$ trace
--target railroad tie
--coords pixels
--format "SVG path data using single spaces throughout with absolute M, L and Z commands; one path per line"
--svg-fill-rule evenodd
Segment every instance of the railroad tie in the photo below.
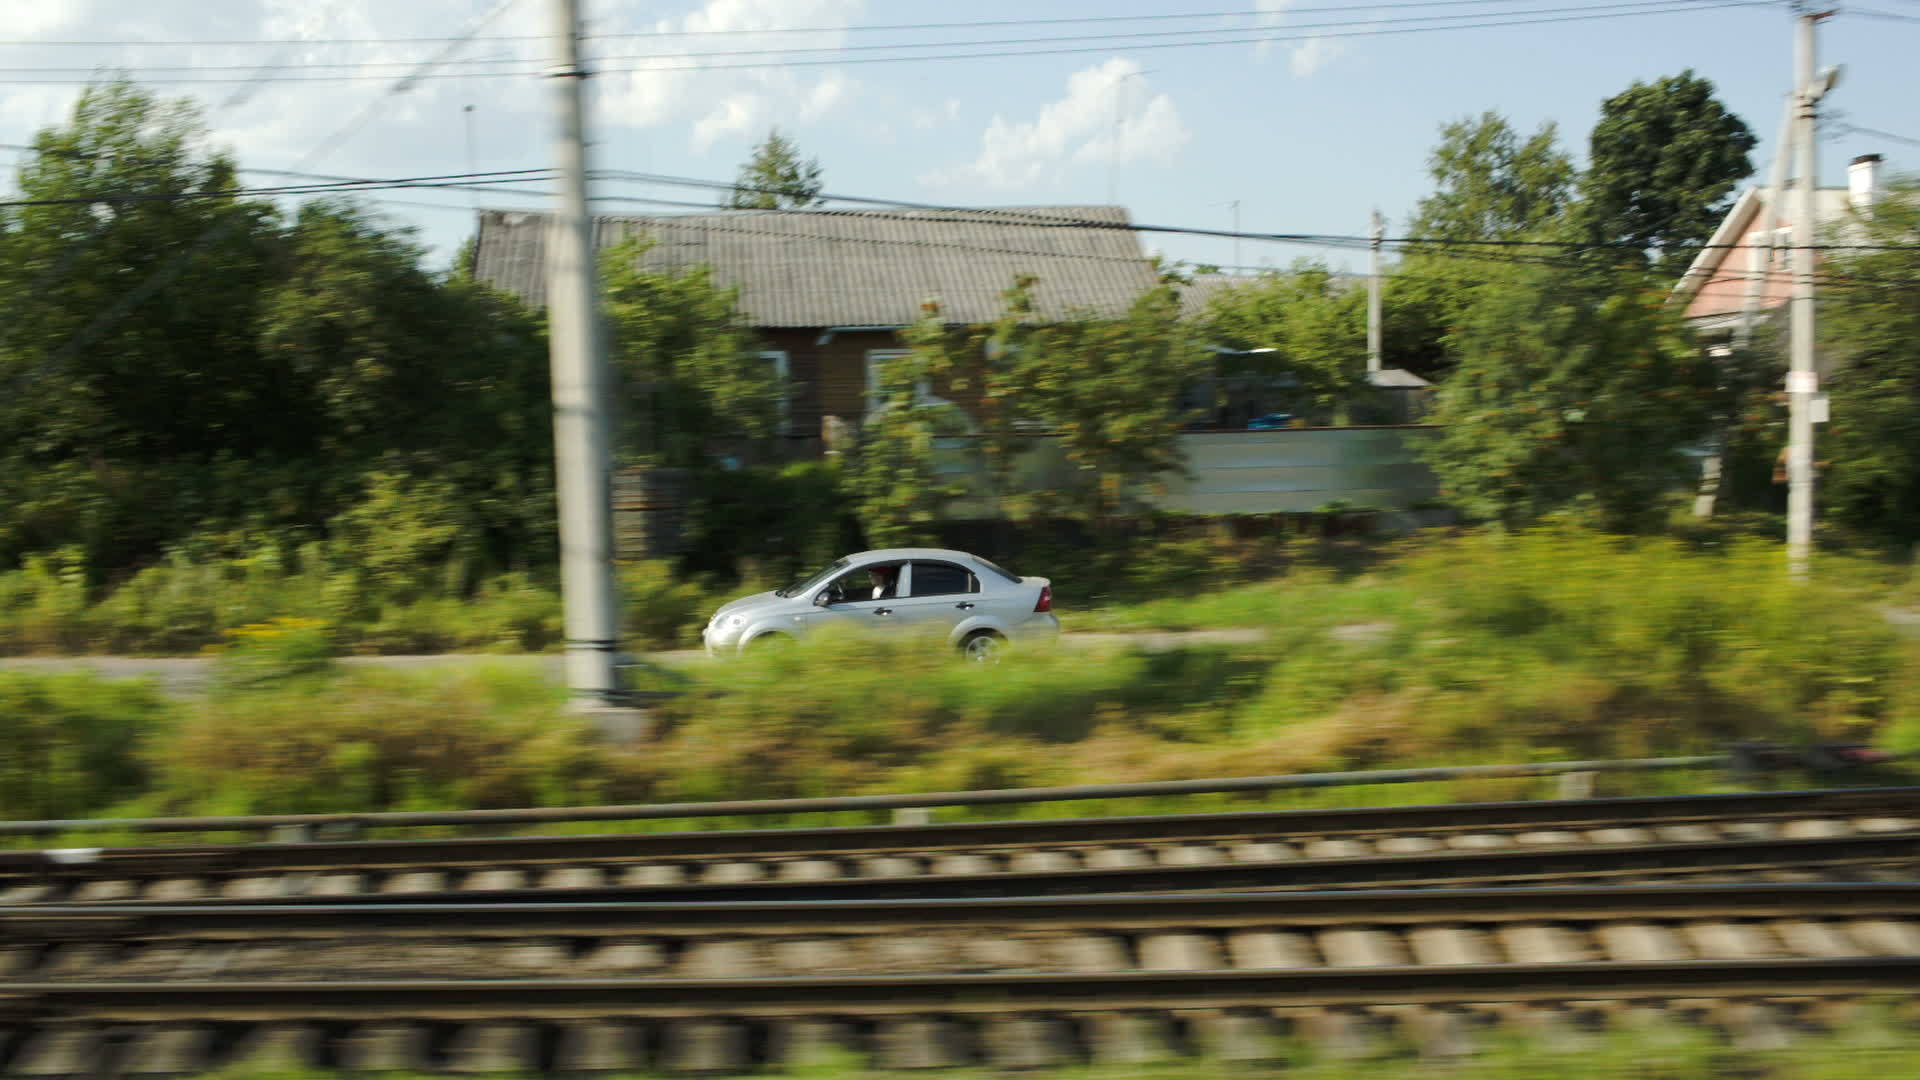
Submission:
M 1058 942 L 1059 966 L 1062 970 L 1085 972 L 1106 972 L 1127 970 L 1134 967 L 1126 941 L 1118 935 L 1091 933 L 1069 935 Z
M 1280 1030 L 1272 1014 L 1266 1010 L 1249 1008 L 1203 1013 L 1191 1017 L 1190 1028 L 1194 1041 L 1205 1057 L 1224 1062 L 1265 1062 L 1277 1060 L 1284 1056 Z
M 307 895 L 316 896 L 357 896 L 366 891 L 367 875 L 355 872 L 316 874 L 306 888 Z
M 640 887 L 673 886 L 687 882 L 687 873 L 681 865 L 669 863 L 646 863 L 625 868 L 619 875 L 618 885 Z
M 1920 956 L 1920 925 L 1910 922 L 1888 919 L 1868 919 L 1851 922 L 1849 928 L 1854 939 L 1875 954 L 1887 956 Z
M 229 879 L 219 891 L 220 895 L 232 899 L 270 898 L 297 894 L 299 890 L 295 888 L 292 876 L 284 874 L 246 875 Z
M 843 876 L 843 869 L 837 861 L 825 858 L 802 858 L 780 862 L 778 876 L 783 880 L 806 881 L 819 881 L 834 880 Z
M 98 1072 L 108 1045 L 103 1032 L 92 1022 L 55 1019 L 40 1023 L 15 1056 L 7 1072 L 17 1076 L 92 1076 Z
M 1591 842 L 1587 838 L 1576 832 L 1566 830 L 1549 829 L 1522 832 L 1515 835 L 1516 842 L 1522 846 L 1537 847 L 1573 846 Z
M 277 1067 L 305 1068 L 317 1062 L 325 1035 L 316 1025 L 300 1023 L 273 1023 L 259 1025 L 250 1030 L 238 1043 L 231 1058 L 232 1064 L 258 1066 L 268 1070 Z
M 142 1028 L 132 1037 L 115 1070 L 124 1076 L 182 1076 L 205 1072 L 211 1064 L 213 1032 L 203 1024 L 157 1025 Z
M 1073 853 L 1054 849 L 1032 849 L 1012 853 L 1009 857 L 1009 869 L 1016 872 L 1033 873 L 1049 873 L 1066 872 L 1080 869 L 1080 863 Z
M 139 882 L 128 879 L 97 879 L 82 882 L 72 891 L 71 900 L 78 903 L 92 903 L 131 900 L 139 897 Z
M 1445 846 L 1441 840 L 1431 836 L 1415 835 L 1385 837 L 1377 842 L 1376 846 L 1381 854 L 1394 855 L 1420 854 L 1441 850 Z
M 599 973 L 631 973 L 660 971 L 668 965 L 666 951 L 658 942 L 647 938 L 605 938 L 578 963 L 583 970 Z
M 1690 959 L 1688 952 L 1670 928 L 1646 922 L 1620 922 L 1605 924 L 1598 928 L 1596 935 L 1611 960 L 1619 962 L 1664 962 Z
M 1321 966 L 1310 936 L 1303 932 L 1275 930 L 1236 930 L 1227 934 L 1228 952 L 1234 966 L 1238 968 L 1279 969 L 1308 968 Z
M 407 870 L 393 873 L 381 882 L 378 891 L 383 894 L 394 894 L 429 893 L 446 891 L 448 887 L 447 874 L 436 870 Z
M 766 867 L 756 861 L 730 861 L 707 862 L 700 876 L 701 883 L 722 884 L 748 883 L 764 880 L 769 876 Z
M 540 875 L 540 888 L 555 889 L 596 888 L 604 884 L 607 874 L 598 866 L 570 865 L 549 868 Z
M 751 978 L 767 975 L 766 966 L 760 956 L 759 942 L 751 938 L 718 938 L 690 942 L 680 958 L 680 973 L 683 977 L 712 979 Z
M 1381 1056 L 1390 1049 L 1390 1040 L 1381 1017 L 1362 1009 L 1350 1007 L 1331 1007 L 1307 1011 L 1301 1022 L 1301 1029 L 1314 1048 L 1317 1055 L 1337 1060 L 1358 1060 Z
M 1096 1013 L 1086 1019 L 1085 1026 L 1093 1059 L 1098 1063 L 1112 1065 L 1140 1065 L 1167 1061 L 1177 1056 L 1168 1016 L 1159 1013 L 1131 1012 Z
M 527 885 L 527 876 L 523 871 L 513 868 L 493 868 L 479 870 L 469 873 L 458 887 L 463 891 L 500 891 L 524 889 Z
M 640 1072 L 646 1065 L 641 1032 L 631 1023 L 608 1019 L 587 1019 L 567 1022 L 562 1026 L 557 1044 L 554 1072 L 561 1075 L 604 1072 Z
M 1378 928 L 1335 928 L 1321 931 L 1317 936 L 1317 942 L 1330 967 L 1373 967 L 1402 965 L 1408 962 L 1404 946 L 1396 936 L 1389 931 Z
M 1408 937 L 1416 962 L 1427 965 L 1458 966 L 1474 966 L 1498 963 L 1499 958 L 1483 932 L 1470 927 L 1457 925 L 1418 926 L 1410 931 Z
M 1100 847 L 1090 850 L 1085 857 L 1085 864 L 1088 869 L 1128 869 L 1148 867 L 1154 865 L 1152 854 L 1144 847 L 1117 845 Z
M 1180 844 L 1163 847 L 1158 850 L 1158 860 L 1161 865 L 1176 866 L 1191 866 L 1216 865 L 1227 861 L 1228 855 L 1218 847 L 1210 844 Z
M 744 1071 L 749 1064 L 747 1027 L 741 1021 L 728 1018 L 703 1018 L 670 1021 L 665 1026 L 661 1064 L 666 1070 L 674 1072 L 726 1073 Z
M 1725 1032 L 1731 1045 L 1740 1050 L 1759 1051 L 1782 1049 L 1791 1044 L 1794 1035 L 1790 1019 L 1778 1005 L 1761 1001 L 1736 1001 L 1724 1003 L 1713 1015 L 1714 1025 Z
M 1697 956 L 1706 959 L 1742 960 L 1778 957 L 1784 952 L 1780 942 L 1763 926 L 1753 923 L 1707 920 L 1686 923 L 1680 929 Z
M 0 905 L 24 904 L 45 902 L 55 895 L 57 887 L 47 884 L 32 883 L 12 885 L 0 890 Z
M 1842 958 L 1868 956 L 1869 951 L 1846 934 L 1840 926 L 1826 921 L 1802 919 L 1784 919 L 1771 922 L 1771 928 L 1794 954 L 1811 957 Z
M 1796 839 L 1809 839 L 1838 837 L 1852 835 L 1853 831 L 1849 822 L 1842 819 L 1828 818 L 1812 818 L 1786 822 L 1780 829 L 1780 834 L 1783 838 Z
M 998 868 L 991 856 L 972 852 L 956 852 L 939 855 L 933 861 L 933 873 L 947 875 L 971 875 L 995 872 Z
M 880 1064 L 885 1068 L 906 1069 L 950 1068 L 971 1063 L 972 1054 L 967 1031 L 955 1021 L 942 1017 L 908 1017 L 883 1021 L 879 1033 Z
M 1067 1024 L 1057 1016 L 1026 1014 L 993 1018 L 987 1023 L 983 1041 L 987 1059 L 997 1069 L 1030 1069 L 1055 1067 L 1072 1062 L 1075 1056 Z
M 424 1025 L 402 1022 L 380 1022 L 359 1026 L 344 1040 L 340 1048 L 341 1068 L 351 1072 L 367 1072 L 424 1071 L 431 1068 L 429 1031 Z
M 1310 841 L 1304 846 L 1304 852 L 1309 858 L 1322 859 L 1352 858 L 1367 857 L 1376 853 L 1372 845 L 1362 840 L 1347 838 L 1323 838 Z
M 891 877 L 918 876 L 923 872 L 918 859 L 903 855 L 881 855 L 863 858 L 860 862 L 861 875 L 869 877 Z
M 1251 840 L 1234 845 L 1229 851 L 1234 862 L 1275 862 L 1296 859 L 1300 857 L 1298 850 L 1290 844 L 1278 841 L 1259 841 Z
M 539 1032 L 532 1024 L 512 1021 L 488 1021 L 465 1025 L 448 1048 L 448 1071 L 456 1073 L 525 1073 L 538 1067 Z
M 207 892 L 206 882 L 199 878 L 165 878 L 157 879 L 150 883 L 144 898 L 151 902 L 170 902 L 201 899 Z
M 1196 931 L 1178 932 L 1154 932 L 1144 935 L 1139 942 L 1139 965 L 1142 969 L 1165 971 L 1196 970 L 1211 970 L 1223 967 L 1219 944 L 1212 934 Z
M 853 1053 L 858 1038 L 851 1024 L 838 1019 L 813 1017 L 797 1017 L 776 1021 L 772 1027 L 770 1048 L 772 1059 L 787 1069 L 827 1066 L 844 1060 Z

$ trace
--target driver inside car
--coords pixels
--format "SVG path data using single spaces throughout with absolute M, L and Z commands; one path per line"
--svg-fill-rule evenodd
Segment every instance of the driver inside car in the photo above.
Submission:
M 869 580 L 872 586 L 871 599 L 889 599 L 895 597 L 895 586 L 897 578 L 897 568 L 882 566 L 875 566 L 868 569 Z

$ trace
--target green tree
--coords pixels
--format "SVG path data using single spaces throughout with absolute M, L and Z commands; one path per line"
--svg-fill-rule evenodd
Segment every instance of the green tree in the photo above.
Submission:
M 1644 287 L 1642 277 L 1522 266 L 1486 288 L 1465 325 L 1450 340 L 1458 367 L 1441 388 L 1434 421 L 1442 429 L 1427 451 L 1448 499 L 1469 514 L 1517 527 L 1557 509 L 1588 505 L 1607 528 L 1632 529 L 1648 522 L 1686 472 L 1681 450 L 1705 435 L 1720 403 L 1716 372 L 1659 289 Z
M 212 460 L 259 460 L 263 474 L 285 442 L 276 374 L 260 361 L 252 333 L 258 297 L 277 245 L 274 209 L 217 194 L 237 187 L 233 161 L 205 147 L 205 131 L 191 103 L 161 101 L 123 80 L 83 90 L 67 123 L 40 131 L 15 183 L 24 204 L 0 209 L 0 499 L 10 507 L 0 527 L 0 560 L 34 548 L 79 544 L 91 566 L 117 565 L 148 552 L 222 494 L 192 481 Z
M 1204 349 L 1181 318 L 1179 298 L 1174 286 L 1163 284 L 1144 292 L 1119 319 L 1080 312 L 1061 322 L 1032 327 L 1011 355 L 1007 377 L 1017 390 L 1016 416 L 1042 424 L 1058 437 L 1069 463 L 1089 481 L 1067 494 L 1086 515 L 1099 522 L 1123 508 L 1137 485 L 1182 465 L 1177 438 L 1187 419 L 1178 409 L 1178 396 L 1200 374 L 1205 358 Z M 1033 284 L 1029 278 L 1018 285 L 1009 300 L 1017 306 Z
M 1299 383 L 1299 393 L 1324 411 L 1344 406 L 1362 389 L 1366 358 L 1364 289 L 1349 287 L 1322 262 L 1302 260 L 1286 273 L 1266 273 L 1245 284 L 1218 292 L 1210 301 L 1200 320 L 1209 343 L 1245 350 L 1272 349 L 1272 353 L 1252 353 L 1243 360 L 1247 369 L 1236 374 L 1273 376 L 1290 375 Z
M 796 145 L 776 129 L 771 129 L 765 141 L 757 146 L 751 158 L 740 167 L 736 181 L 724 205 L 732 209 L 801 209 L 821 204 L 821 169 L 817 159 L 802 159 Z
M 1514 261 L 1529 258 L 1524 249 L 1483 246 L 1471 242 L 1551 239 L 1562 232 L 1577 173 L 1571 159 L 1558 145 L 1557 128 L 1550 122 L 1523 139 L 1502 115 L 1491 111 L 1445 124 L 1427 165 L 1436 189 L 1418 204 L 1407 228 L 1412 237 L 1435 242 L 1410 245 L 1385 285 L 1385 367 L 1399 367 L 1430 376 L 1444 375 L 1452 355 L 1445 345 L 1445 336 L 1464 321 L 1485 281 L 1499 278 Z
M 950 501 L 966 493 L 964 486 L 943 477 L 937 457 L 939 438 L 964 432 L 967 422 L 956 406 L 927 400 L 921 390 L 941 367 L 951 370 L 954 346 L 950 330 L 941 320 L 939 305 L 929 303 L 916 324 L 902 334 L 910 349 L 905 355 L 883 360 L 879 374 L 882 406 L 866 419 L 857 448 L 846 472 L 846 485 L 856 502 L 858 516 L 869 543 L 881 547 L 898 546 L 927 539 L 929 529 Z
M 762 440 L 774 434 L 785 389 L 774 370 L 761 358 L 758 341 L 737 310 L 737 290 L 717 285 L 709 268 L 699 267 L 679 274 L 646 270 L 641 261 L 651 242 L 642 238 L 630 238 L 604 252 L 600 269 L 605 286 L 605 318 L 611 332 L 610 354 L 631 395 L 621 442 L 625 453 L 680 467 L 701 466 L 717 440 Z
M 1575 212 L 1577 237 L 1588 242 L 1621 245 L 1624 251 L 1643 258 L 1652 251 L 1654 266 L 1667 277 L 1678 276 L 1725 217 L 1735 186 L 1752 172 L 1749 154 L 1758 141 L 1752 131 L 1716 97 L 1714 84 L 1689 70 L 1649 83 L 1638 82 L 1602 103 L 1600 119 L 1590 135 L 1589 163 L 1579 182 L 1580 202 Z
M 1836 363 L 1829 384 L 1832 420 L 1819 429 L 1818 457 L 1829 464 L 1822 478 L 1822 508 L 1840 523 L 1888 541 L 1909 545 L 1920 539 L 1920 178 L 1896 179 L 1868 219 L 1849 224 L 1857 243 L 1882 249 L 1834 253 L 1827 273 L 1821 327 L 1822 344 Z
M 1437 189 L 1418 204 L 1410 228 L 1415 237 L 1457 241 L 1517 239 L 1535 235 L 1555 225 L 1572 195 L 1576 172 L 1570 158 L 1558 145 L 1556 125 L 1547 123 L 1523 140 L 1504 117 L 1492 112 L 1442 125 L 1441 140 L 1429 157 L 1428 169 Z

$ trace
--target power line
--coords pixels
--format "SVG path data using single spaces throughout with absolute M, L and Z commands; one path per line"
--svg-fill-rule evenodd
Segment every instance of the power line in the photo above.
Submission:
M 1198 29 L 960 41 L 945 39 L 934 41 L 669 53 L 618 54 L 593 57 L 595 64 L 619 61 L 677 60 L 846 53 L 941 48 L 975 48 L 1056 43 L 1084 43 L 1192 36 L 1223 33 L 1220 27 Z M 1462 14 L 1414 16 L 1383 20 L 1345 19 L 1319 23 L 1288 24 L 1287 31 L 1415 23 L 1444 23 L 1497 15 L 1503 18 L 1527 16 L 1641 10 L 1651 8 L 1673 9 L 1674 0 L 1621 0 L 1617 2 Z M 258 65 L 189 65 L 181 66 L 144 66 L 122 69 L 136 73 L 254 71 Z M 406 67 L 406 61 L 307 63 L 283 65 L 308 71 Z M 536 57 L 462 59 L 457 63 L 474 66 L 523 65 L 543 63 Z M 93 69 L 68 67 L 0 68 L 0 73 L 74 73 Z M 1762 0 L 1748 0 L 1758 6 L 1770 6 Z
M 1857 133 L 1916 146 L 1920 146 L 1920 139 L 1895 134 L 1846 122 L 1841 122 L 1834 125 L 1842 133 Z
M 1920 23 L 1920 16 L 1916 16 L 1854 7 L 1844 8 L 1844 14 L 1857 15 L 1883 20 L 1913 23 Z
M 1282 11 L 1264 9 L 1217 12 L 1175 13 L 899 24 L 858 24 L 838 26 L 657 30 L 585 35 L 590 40 L 685 38 L 835 33 L 981 29 L 1016 26 L 1073 25 L 1220 18 L 1268 18 L 1279 15 L 1440 7 L 1479 6 L 1515 2 L 1511 0 L 1402 0 L 1398 2 L 1312 7 L 1289 7 Z M 0 46 L 57 47 L 230 47 L 438 44 L 467 40 L 485 42 L 532 42 L 549 40 L 548 35 L 491 35 L 466 38 L 433 37 L 369 38 L 216 39 L 184 41 L 120 40 L 0 40 Z
M 1125 46 L 1132 51 L 1241 45 L 1333 38 L 1357 38 L 1476 29 L 1489 29 L 1689 13 L 1736 8 L 1779 8 L 1784 0 L 1721 0 L 1715 4 L 1677 0 L 1668 6 L 1595 14 L 1550 16 L 1437 26 L 1395 27 L 1300 33 L 1266 33 L 1201 41 L 1147 42 Z M 601 67 L 601 74 L 644 74 L 680 71 L 757 70 L 798 67 L 831 66 L 1070 55 L 1112 51 L 1112 45 L 870 57 L 849 57 L 713 64 L 656 64 L 638 67 Z M 517 78 L 538 72 L 450 71 L 409 76 L 409 81 L 429 79 Z M 389 75 L 292 75 L 273 78 L 277 82 L 348 82 L 386 79 Z M 170 77 L 145 81 L 169 85 L 214 85 L 245 80 L 224 77 L 204 78 Z M 0 79 L 0 85 L 89 85 L 92 79 Z
M 350 180 L 333 182 L 187 192 L 162 192 L 107 194 L 41 199 L 0 200 L 0 207 L 86 206 L 108 204 L 181 201 L 303 194 L 349 193 L 360 190 L 388 190 L 404 188 L 456 188 L 467 186 L 536 182 L 553 179 L 550 169 L 531 169 L 500 173 L 458 174 L 409 178 Z M 247 170 L 269 174 L 276 170 Z M 459 180 L 462 184 L 441 183 L 448 180 Z M 301 175 L 288 171 L 286 175 Z

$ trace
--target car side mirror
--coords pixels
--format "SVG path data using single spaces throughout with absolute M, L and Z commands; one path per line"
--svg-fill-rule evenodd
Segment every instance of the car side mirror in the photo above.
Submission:
M 831 590 L 823 589 L 813 599 L 813 605 L 817 607 L 828 607 L 831 603 Z

